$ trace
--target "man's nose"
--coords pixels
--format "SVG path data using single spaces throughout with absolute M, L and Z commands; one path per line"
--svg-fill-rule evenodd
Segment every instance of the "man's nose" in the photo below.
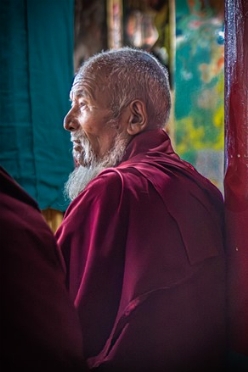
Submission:
M 73 108 L 71 108 L 71 109 L 66 115 L 63 122 L 64 129 L 65 129 L 71 132 L 74 131 L 75 131 L 79 128 L 79 124 L 77 119 L 76 118 L 74 114 Z

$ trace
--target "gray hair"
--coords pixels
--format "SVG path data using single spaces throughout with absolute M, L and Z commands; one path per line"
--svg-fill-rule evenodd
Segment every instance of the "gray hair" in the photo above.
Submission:
M 106 89 L 108 89 L 110 98 L 110 107 L 113 113 L 113 118 L 118 118 L 124 108 L 132 101 L 138 99 L 142 100 L 146 104 L 148 115 L 148 119 L 160 128 L 164 127 L 168 120 L 171 107 L 171 100 L 168 73 L 167 69 L 151 54 L 143 50 L 127 47 L 104 51 L 93 56 L 83 63 L 78 72 L 75 78 L 73 86 L 78 88 L 84 82 L 86 77 L 88 82 L 94 82 L 99 91 L 106 94 Z

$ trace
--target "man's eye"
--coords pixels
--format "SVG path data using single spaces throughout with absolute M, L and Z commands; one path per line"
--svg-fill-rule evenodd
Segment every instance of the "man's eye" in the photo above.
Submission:
M 78 103 L 79 108 L 81 111 L 87 109 L 88 107 L 87 103 L 84 101 L 82 101 Z

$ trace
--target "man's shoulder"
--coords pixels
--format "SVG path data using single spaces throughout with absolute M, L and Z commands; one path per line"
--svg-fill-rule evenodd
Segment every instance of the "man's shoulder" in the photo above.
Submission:
M 86 188 L 86 190 L 90 188 L 91 189 L 95 189 L 102 188 L 100 189 L 111 187 L 112 185 L 116 187 L 117 186 L 121 184 L 123 176 L 122 172 L 120 171 L 116 168 L 107 168 L 99 173 L 95 178 L 90 181 Z
M 109 199 L 120 196 L 123 185 L 123 180 L 120 172 L 119 172 L 113 168 L 108 168 L 100 173 L 87 184 L 87 185 L 72 202 L 69 207 L 68 210 L 75 206 L 84 205 L 84 209 L 87 205 L 91 208 L 92 205 L 97 203 L 99 205 Z

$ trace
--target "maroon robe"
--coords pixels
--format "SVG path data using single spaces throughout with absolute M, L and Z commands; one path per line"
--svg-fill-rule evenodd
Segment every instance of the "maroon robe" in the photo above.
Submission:
M 65 275 L 59 258 L 55 239 L 50 229 L 44 220 L 34 200 L 0 167 L 0 232 L 1 260 L 0 277 L 1 339 L 0 351 L 1 355 L 1 370 L 12 372 L 22 371 L 35 372 L 83 372 L 87 370 L 83 358 L 83 348 L 78 316 L 65 286 Z
M 79 313 L 88 361 L 91 368 L 97 368 L 101 371 L 143 371 L 222 371 L 226 348 L 226 277 L 223 223 L 223 199 L 219 190 L 187 163 L 183 161 L 174 153 L 167 135 L 162 129 L 139 134 L 130 143 L 123 161 L 116 167 L 105 170 L 89 183 L 68 208 L 63 222 L 56 235 L 67 269 L 67 282 L 70 294 Z

